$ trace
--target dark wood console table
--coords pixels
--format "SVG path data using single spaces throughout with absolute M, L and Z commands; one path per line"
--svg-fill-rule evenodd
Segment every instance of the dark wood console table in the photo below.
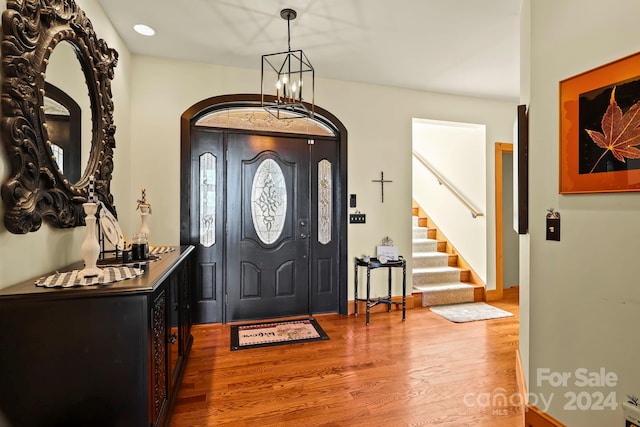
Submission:
M 402 321 L 406 320 L 406 260 L 401 257 L 397 260 L 389 261 L 385 263 L 380 262 L 377 258 L 371 258 L 367 260 L 360 258 L 355 258 L 355 280 L 354 295 L 355 315 L 358 316 L 358 302 L 366 302 L 366 324 L 369 325 L 370 321 L 370 309 L 379 304 L 387 304 L 390 313 L 392 305 L 402 305 Z M 370 296 L 370 281 L 371 269 L 388 268 L 388 291 L 387 296 L 373 299 Z M 402 301 L 392 301 L 392 268 L 402 268 Z M 358 271 L 359 267 L 366 267 L 367 276 L 366 283 L 366 299 L 358 298 L 358 286 L 359 288 Z
M 159 260 L 145 265 L 143 276 L 110 284 L 60 289 L 37 287 L 32 280 L 0 290 L 0 420 L 5 417 L 12 427 L 58 426 L 167 426 L 192 343 L 190 307 L 191 257 L 193 246 L 183 246 L 161 255 Z M 59 271 L 66 271 L 82 268 L 80 263 Z

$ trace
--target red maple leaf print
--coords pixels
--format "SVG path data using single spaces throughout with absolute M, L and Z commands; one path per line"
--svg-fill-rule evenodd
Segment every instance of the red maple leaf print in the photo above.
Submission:
M 610 103 L 601 121 L 602 132 L 585 129 L 588 134 L 594 143 L 605 150 L 593 167 L 589 173 L 592 173 L 600 161 L 609 150 L 615 158 L 624 163 L 629 159 L 636 159 L 640 158 L 640 150 L 636 146 L 640 144 L 640 100 L 636 103 L 623 114 L 615 99 L 615 86 L 611 94 Z

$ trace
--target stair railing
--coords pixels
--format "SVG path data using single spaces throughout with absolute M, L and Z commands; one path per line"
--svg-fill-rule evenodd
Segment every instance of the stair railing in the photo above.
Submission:
M 462 203 L 469 209 L 473 218 L 477 218 L 479 216 L 484 216 L 484 214 L 476 209 L 474 207 L 465 197 L 461 194 L 445 179 L 436 171 L 434 167 L 429 164 L 420 154 L 413 150 L 413 156 L 428 170 L 432 173 L 437 180 L 439 185 L 443 185 Z

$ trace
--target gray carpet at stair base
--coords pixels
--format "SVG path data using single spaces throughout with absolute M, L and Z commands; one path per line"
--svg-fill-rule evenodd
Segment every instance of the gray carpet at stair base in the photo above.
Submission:
M 429 307 L 432 312 L 439 315 L 444 318 L 453 322 L 459 323 L 508 317 L 514 316 L 513 314 L 504 310 L 494 307 L 485 303 L 480 302 L 478 303 L 465 303 L 433 306 Z

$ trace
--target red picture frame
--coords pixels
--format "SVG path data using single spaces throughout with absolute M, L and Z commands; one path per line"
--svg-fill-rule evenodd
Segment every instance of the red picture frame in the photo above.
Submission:
M 616 137 L 625 126 L 610 126 L 611 123 L 618 124 L 635 113 L 636 108 L 640 109 L 640 52 L 639 52 L 569 78 L 559 82 L 560 143 L 559 164 L 559 194 L 621 192 L 640 191 L 640 127 L 638 127 L 638 138 L 629 139 L 626 133 L 622 139 Z M 621 146 L 621 140 L 632 140 L 631 146 Z M 634 131 L 636 122 L 632 120 L 631 125 Z

